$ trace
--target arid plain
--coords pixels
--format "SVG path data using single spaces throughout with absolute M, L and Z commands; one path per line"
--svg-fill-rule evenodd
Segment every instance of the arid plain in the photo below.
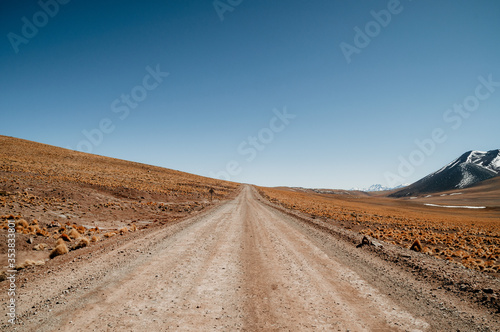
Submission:
M 16 225 L 16 330 L 62 331 L 91 329 L 112 331 L 221 329 L 229 330 L 448 331 L 488 331 L 500 329 L 498 294 L 500 290 L 499 230 L 500 210 L 498 177 L 474 187 L 427 197 L 398 199 L 385 197 L 387 193 L 369 194 L 361 192 L 294 188 L 264 188 L 211 179 L 157 167 L 76 152 L 0 135 L 0 237 L 2 277 L 0 303 L 7 309 L 9 287 L 7 249 L 9 225 Z M 485 209 L 450 209 L 426 205 L 485 205 Z M 1 329 L 9 330 L 7 310 L 3 308 Z

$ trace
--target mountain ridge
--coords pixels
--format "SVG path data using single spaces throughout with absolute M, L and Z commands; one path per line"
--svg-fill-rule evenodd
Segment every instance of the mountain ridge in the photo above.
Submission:
M 498 176 L 500 173 L 500 149 L 485 152 L 474 150 L 465 153 L 437 171 L 432 173 L 410 185 L 389 195 L 391 197 L 400 197 L 417 196 L 421 194 L 425 194 L 456 189 L 462 189 L 467 188 L 485 180 Z
M 381 184 L 374 184 L 367 188 L 357 188 L 355 187 L 348 190 L 353 191 L 373 192 L 386 191 L 394 190 L 402 188 L 406 186 L 408 186 L 408 184 L 402 184 L 395 187 L 388 187 Z

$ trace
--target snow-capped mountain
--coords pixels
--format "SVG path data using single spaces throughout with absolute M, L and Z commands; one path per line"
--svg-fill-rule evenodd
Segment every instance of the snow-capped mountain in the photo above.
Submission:
M 349 190 L 353 190 L 358 191 L 370 192 L 385 191 L 397 189 L 402 188 L 408 185 L 409 184 L 403 184 L 392 188 L 384 186 L 380 184 L 374 184 L 367 188 L 359 189 L 361 188 L 353 188 Z
M 389 190 L 391 189 L 387 187 L 380 184 L 375 184 L 373 185 L 372 185 L 368 188 L 367 188 L 362 191 L 372 192 L 381 191 Z
M 479 151 L 469 151 L 434 173 L 433 173 L 405 188 L 390 195 L 394 197 L 415 196 L 426 193 L 430 193 L 469 187 L 477 183 L 491 178 L 500 175 L 500 149 L 485 152 Z

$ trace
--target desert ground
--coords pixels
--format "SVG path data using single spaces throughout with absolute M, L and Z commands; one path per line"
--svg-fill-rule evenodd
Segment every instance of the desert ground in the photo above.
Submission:
M 70 151 L 26 141 L 0 136 L 0 214 L 2 225 L 0 231 L 1 269 L 7 271 L 7 237 L 9 224 L 16 224 L 16 325 L 8 323 L 9 280 L 0 281 L 1 330 L 34 331 L 145 331 L 188 331 L 211 330 L 236 331 L 499 331 L 498 224 L 500 219 L 495 182 L 487 182 L 490 190 L 471 188 L 460 194 L 410 199 L 390 199 L 381 194 L 290 188 L 264 188 L 205 178 L 167 169 Z M 424 204 L 459 204 L 484 204 L 489 207 L 479 210 L 449 210 Z
M 500 276 L 500 177 L 496 177 L 477 186 L 465 189 L 402 199 L 392 199 L 387 197 L 387 193 L 370 193 L 346 191 L 316 190 L 297 188 L 259 188 L 260 193 L 274 203 L 285 208 L 300 212 L 329 224 L 333 224 L 404 248 L 410 248 L 418 240 L 418 251 L 472 269 L 482 271 L 496 277 Z M 447 208 L 446 206 L 461 207 L 465 208 Z M 485 207 L 479 209 L 467 208 L 472 207 Z
M 245 186 L 236 198 L 180 223 L 147 230 L 126 240 L 122 238 L 96 250 L 85 249 L 77 255 L 76 251 L 58 258 L 59 265 L 24 272 L 19 295 L 19 330 L 47 331 L 60 330 L 158 331 L 177 330 L 249 330 L 406 331 L 494 330 L 498 328 L 494 313 L 472 301 L 464 301 L 463 297 L 438 285 L 440 281 L 408 268 L 408 264 L 396 264 L 384 259 L 369 249 L 357 248 L 349 243 L 268 205 L 251 186 Z M 409 260 L 419 260 L 418 254 L 401 256 Z M 398 255 L 377 242 L 388 254 Z
M 234 194 L 238 184 L 210 179 L 172 170 L 110 158 L 76 152 L 18 139 L 0 136 L 0 229 L 6 234 L 9 219 L 15 221 L 17 233 L 16 249 L 17 264 L 21 265 L 27 260 L 32 263 L 47 259 L 58 238 L 64 236 L 68 247 L 76 245 L 76 239 L 82 237 L 94 242 L 105 240 L 113 236 L 177 221 L 186 216 L 197 213 L 217 202 Z M 0 242 L 0 252 L 7 252 L 7 240 Z M 7 255 L 0 255 L 0 266 L 7 265 Z

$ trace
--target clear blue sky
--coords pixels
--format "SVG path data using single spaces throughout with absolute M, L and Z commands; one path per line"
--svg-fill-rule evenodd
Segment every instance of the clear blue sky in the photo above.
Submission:
M 0 134 L 116 157 L 208 176 L 231 171 L 231 180 L 269 186 L 278 185 L 335 188 L 365 187 L 375 183 L 388 184 L 388 172 L 399 177 L 395 181 L 412 183 L 469 150 L 499 149 L 500 84 L 482 84 L 478 77 L 500 83 L 500 3 L 496 0 L 474 1 L 376 1 L 222 0 L 218 2 L 186 0 L 138 1 L 68 1 L 42 0 L 43 7 L 36 1 L 5 0 L 0 5 Z M 419 148 L 414 140 L 430 140 L 436 127 L 442 130 L 435 147 Z M 454 113 L 453 105 L 467 103 L 469 111 Z M 399 170 L 402 158 L 413 168 Z M 93 143 L 83 134 L 84 130 L 92 137 Z

